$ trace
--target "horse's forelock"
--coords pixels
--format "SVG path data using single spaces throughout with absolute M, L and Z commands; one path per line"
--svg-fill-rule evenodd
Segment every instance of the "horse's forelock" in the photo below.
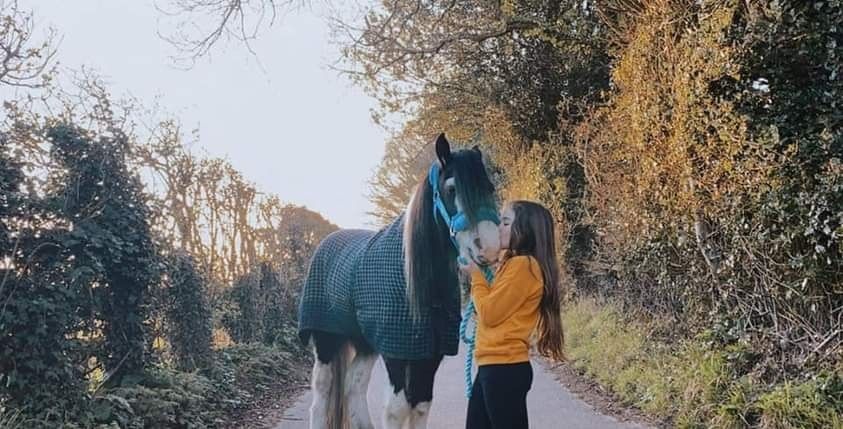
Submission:
M 457 193 L 463 205 L 464 213 L 472 225 L 476 225 L 479 220 L 479 212 L 483 209 L 494 209 L 496 196 L 494 187 L 487 174 L 484 164 L 478 152 L 462 150 L 464 151 L 455 152 L 449 164 L 457 187 Z

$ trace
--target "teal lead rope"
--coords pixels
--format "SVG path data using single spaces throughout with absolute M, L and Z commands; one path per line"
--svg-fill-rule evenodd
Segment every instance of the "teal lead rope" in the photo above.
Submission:
M 450 232 L 449 237 L 455 249 L 459 252 L 459 246 L 456 239 L 457 232 L 468 230 L 472 227 L 466 214 L 458 211 L 452 217 L 448 212 L 441 198 L 438 185 L 440 171 L 439 164 L 434 162 L 429 170 L 428 179 L 433 192 L 433 208 L 435 217 L 438 213 L 448 226 Z M 463 314 L 459 329 L 459 335 L 467 346 L 467 351 L 465 369 L 466 397 L 470 397 L 472 386 L 472 374 L 475 345 L 476 322 L 472 328 L 471 337 L 467 335 L 467 324 L 475 315 L 474 303 L 469 296 L 469 301 Z M 484 208 L 478 212 L 478 220 L 490 221 L 498 225 L 500 221 L 495 210 Z M 481 267 L 487 281 L 491 285 L 494 278 L 494 274 L 490 267 Z M 459 255 L 457 259 L 460 265 L 468 265 L 468 261 Z
M 462 315 L 462 319 L 459 328 L 459 333 L 460 337 L 467 346 L 464 372 L 466 391 L 465 390 L 466 398 L 470 398 L 473 385 L 473 375 L 474 355 L 476 343 L 476 334 L 477 326 L 476 319 L 471 329 L 471 336 L 468 335 L 468 324 L 474 317 L 476 313 L 473 300 L 469 294 L 468 303 Z M 481 268 L 488 284 L 491 286 L 494 279 L 494 273 L 490 267 L 486 266 Z

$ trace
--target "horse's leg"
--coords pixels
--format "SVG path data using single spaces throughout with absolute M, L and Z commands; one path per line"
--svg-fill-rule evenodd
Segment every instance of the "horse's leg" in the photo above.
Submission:
M 410 408 L 405 391 L 407 376 L 408 361 L 404 360 L 391 359 L 383 358 L 388 374 L 388 386 L 386 405 L 383 416 L 383 423 L 384 429 L 404 429 L 404 424 L 409 421 Z
M 312 403 L 310 409 L 310 429 L 326 428 L 327 417 L 328 397 L 330 394 L 330 388 L 332 384 L 333 371 L 329 360 L 324 362 L 318 358 L 318 354 L 314 349 L 314 363 L 311 380 L 312 394 Z
M 409 373 L 407 391 L 408 402 L 411 409 L 409 416 L 409 429 L 426 429 L 433 395 L 434 376 L 440 365 L 443 357 L 441 355 L 435 358 L 427 360 L 411 361 L 408 369 Z
M 351 429 L 374 429 L 368 407 L 367 395 L 368 387 L 373 367 L 377 360 L 377 356 L 371 348 L 361 341 L 355 342 L 355 355 L 350 365 L 345 384 Z
M 342 406 L 337 397 L 341 400 L 342 391 L 337 392 L 337 385 L 343 375 L 338 363 L 342 365 L 342 355 L 345 351 L 344 347 L 346 339 L 338 335 L 321 332 L 312 332 L 315 348 L 315 359 L 312 377 L 312 388 L 313 400 L 310 411 L 310 429 L 331 429 L 331 422 L 335 422 L 337 415 L 341 416 Z

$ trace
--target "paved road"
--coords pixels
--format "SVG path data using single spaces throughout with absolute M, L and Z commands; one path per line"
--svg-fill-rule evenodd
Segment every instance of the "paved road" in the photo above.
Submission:
M 532 388 L 528 395 L 528 409 L 531 428 L 542 429 L 546 428 L 585 429 L 601 428 L 616 429 L 643 429 L 644 427 L 636 424 L 620 422 L 612 418 L 598 413 L 592 407 L 578 399 L 556 381 L 538 362 L 533 362 L 534 380 Z M 432 408 L 428 428 L 433 429 L 464 429 L 465 414 L 467 401 L 464 395 L 463 376 L 464 356 L 446 358 L 437 374 Z M 380 360 L 376 365 L 368 392 L 370 412 L 377 428 L 381 429 L 381 413 L 383 409 L 386 390 L 386 372 L 383 364 Z M 286 413 L 282 421 L 277 425 L 275 429 L 306 429 L 308 425 L 308 411 L 311 400 L 310 391 L 304 393 Z

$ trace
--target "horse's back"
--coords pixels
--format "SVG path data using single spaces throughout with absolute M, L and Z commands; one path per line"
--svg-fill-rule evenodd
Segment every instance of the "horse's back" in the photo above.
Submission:
M 403 247 L 403 216 L 378 232 L 363 230 L 340 230 L 326 237 L 315 252 L 302 293 L 299 316 L 299 333 L 304 342 L 308 340 L 311 331 L 319 331 L 363 339 L 382 356 L 397 359 L 427 359 L 439 354 L 453 355 L 457 353 L 460 300 L 458 284 L 438 285 L 447 291 L 444 301 L 434 308 L 422 307 L 416 315 L 412 315 L 407 299 Z
M 327 236 L 319 245 L 314 253 L 302 291 L 299 309 L 299 333 L 303 341 L 308 341 L 309 332 L 315 330 L 349 336 L 359 335 L 359 329 L 355 318 L 351 292 L 355 280 L 354 276 L 357 264 L 369 241 L 377 233 L 373 231 L 356 229 L 346 229 L 337 231 Z

